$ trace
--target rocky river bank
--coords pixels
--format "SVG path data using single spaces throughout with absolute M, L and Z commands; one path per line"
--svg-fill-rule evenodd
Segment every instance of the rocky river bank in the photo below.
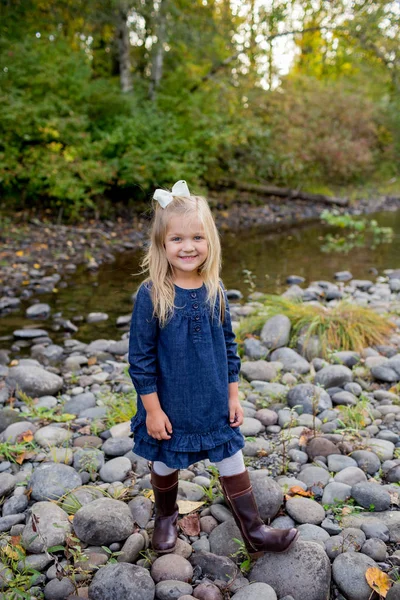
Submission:
M 29 328 L 15 332 L 15 340 L 23 341 L 30 358 L 20 358 L 18 345 L 0 351 L 0 482 L 1 513 L 0 522 L 0 597 L 57 600 L 85 598 L 92 600 L 170 600 L 175 599 L 234 600 L 366 600 L 379 598 L 367 582 L 366 573 L 372 566 L 389 577 L 388 600 L 400 598 L 400 462 L 400 270 L 379 274 L 375 281 L 357 281 L 348 273 L 337 273 L 335 282 L 317 281 L 302 289 L 293 280 L 284 295 L 331 308 L 342 299 L 389 316 L 395 327 L 385 344 L 367 347 L 358 352 L 333 351 L 323 359 L 317 344 L 310 349 L 300 342 L 290 348 L 291 324 L 284 314 L 265 319 L 258 336 L 244 334 L 240 397 L 246 416 L 241 429 L 246 439 L 244 453 L 262 518 L 274 527 L 297 527 L 301 538 L 287 554 L 267 554 L 251 563 L 242 551 L 240 533 L 222 497 L 213 466 L 202 461 L 179 473 L 180 535 L 175 553 L 158 557 L 152 553 L 149 541 L 153 525 L 153 502 L 147 461 L 132 453 L 129 417 L 135 409 L 135 395 L 127 372 L 128 318 L 118 339 L 97 339 L 86 345 L 73 337 L 54 345 L 49 331 Z M 236 328 L 262 308 L 262 295 L 255 292 L 245 299 L 230 289 L 231 311 Z

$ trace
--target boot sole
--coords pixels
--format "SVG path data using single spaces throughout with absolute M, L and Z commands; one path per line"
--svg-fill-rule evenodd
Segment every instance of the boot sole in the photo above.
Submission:
M 153 551 L 157 553 L 158 554 L 166 554 L 174 552 L 176 548 L 176 544 L 173 548 L 164 550 L 158 550 L 153 548 Z
M 300 531 L 299 533 L 298 531 L 296 535 L 290 544 L 289 543 L 288 547 L 283 550 L 277 551 L 270 551 L 278 554 L 282 554 L 288 551 L 294 544 L 298 539 L 300 535 Z M 266 551 L 261 550 L 261 551 L 249 552 L 249 554 L 250 558 L 255 560 L 262 557 L 267 551 Z

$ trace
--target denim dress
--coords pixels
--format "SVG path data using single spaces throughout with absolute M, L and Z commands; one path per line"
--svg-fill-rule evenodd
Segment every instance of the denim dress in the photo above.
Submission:
M 238 381 L 241 362 L 237 352 L 237 346 L 232 328 L 229 307 L 225 289 L 223 291 L 226 303 L 225 318 L 223 325 L 218 319 L 219 305 L 217 301 L 213 318 L 206 299 L 207 293 L 205 283 L 201 288 L 185 289 L 175 285 L 175 308 L 173 316 L 162 329 L 157 318 L 152 317 L 151 283 L 141 284 L 137 294 L 131 321 L 129 344 L 129 372 L 137 394 L 137 413 L 132 419 L 131 428 L 134 435 L 134 453 L 152 461 L 161 461 L 171 468 L 180 469 L 207 458 L 212 462 L 218 462 L 233 455 L 244 446 L 244 439 L 239 427 L 231 427 L 229 423 L 229 394 L 228 383 Z M 146 412 L 140 396 L 157 392 L 162 409 L 171 421 L 173 432 L 169 440 L 157 440 L 148 435 L 146 425 Z

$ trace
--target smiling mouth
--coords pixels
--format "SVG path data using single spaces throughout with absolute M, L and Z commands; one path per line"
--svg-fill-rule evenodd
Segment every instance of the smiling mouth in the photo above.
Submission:
M 179 257 L 183 260 L 185 260 L 189 261 L 194 259 L 198 257 L 198 255 L 194 255 L 196 256 L 191 256 Z

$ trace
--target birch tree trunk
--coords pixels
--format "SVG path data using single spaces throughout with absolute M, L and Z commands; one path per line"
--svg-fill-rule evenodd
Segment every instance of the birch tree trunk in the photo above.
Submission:
M 122 92 L 127 93 L 133 91 L 133 86 L 131 70 L 130 55 L 130 45 L 129 30 L 127 22 L 127 15 L 128 11 L 126 6 L 121 2 L 118 7 L 117 18 L 117 34 L 118 56 L 119 61 L 120 83 Z
M 154 52 L 149 89 L 149 97 L 153 102 L 155 99 L 157 90 L 161 81 L 163 73 L 164 53 L 164 46 L 166 39 L 166 22 L 167 12 L 166 10 L 167 0 L 160 0 L 157 23 L 156 36 L 157 34 L 157 41 Z

